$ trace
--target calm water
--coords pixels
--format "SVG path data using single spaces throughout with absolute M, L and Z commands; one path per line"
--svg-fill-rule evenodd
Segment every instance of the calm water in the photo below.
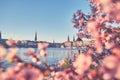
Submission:
M 75 52 L 76 54 L 77 50 L 76 49 L 64 48 L 47 48 L 47 57 L 46 57 L 48 65 L 49 64 L 54 64 L 59 63 L 57 62 L 63 59 L 68 57 L 68 55 L 70 59 L 71 58 L 72 59 L 74 55 Z M 19 50 L 19 54 L 18 54 L 21 59 L 27 62 L 28 61 L 29 63 L 30 59 L 26 56 L 25 57 L 23 53 L 27 52 L 27 49 L 23 48 L 20 48 Z M 39 53 L 41 52 L 37 49 L 35 49 L 37 53 Z M 41 55 L 40 60 L 43 60 L 43 58 Z
M 75 54 L 76 52 L 77 54 L 77 49 L 65 48 L 47 48 L 47 55 L 46 59 L 48 64 L 52 65 L 53 63 L 55 65 L 56 64 L 61 60 L 69 57 L 69 58 L 73 59 L 73 58 Z M 20 48 L 17 54 L 24 62 L 32 62 L 30 58 L 24 55 L 23 53 L 27 52 L 27 48 Z M 17 63 L 12 63 L 10 64 L 6 62 L 8 61 L 1 61 L 4 62 L 2 66 L 5 70 L 7 67 L 15 65 Z M 39 53 L 41 52 L 37 49 L 35 49 L 37 53 Z M 43 57 L 41 56 L 40 55 L 40 60 L 43 61 Z

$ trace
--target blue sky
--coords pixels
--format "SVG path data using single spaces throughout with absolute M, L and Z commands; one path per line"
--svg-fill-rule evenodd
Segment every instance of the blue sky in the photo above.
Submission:
M 73 13 L 77 11 L 76 10 L 80 9 L 84 12 L 87 13 L 89 9 L 87 0 L 0 0 L 0 30 L 2 33 L 2 37 L 5 38 L 11 38 L 21 40 L 34 40 L 34 34 L 36 30 L 38 34 L 38 40 L 51 42 L 54 40 L 57 42 L 64 42 L 67 38 L 68 35 L 70 35 L 70 37 L 71 41 L 74 34 L 76 37 L 77 30 L 73 28 L 71 21 Z

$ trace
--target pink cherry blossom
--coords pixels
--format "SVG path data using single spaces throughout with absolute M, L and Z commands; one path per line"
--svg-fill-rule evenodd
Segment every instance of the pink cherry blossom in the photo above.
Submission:
M 19 40 L 17 40 L 10 39 L 6 41 L 6 44 L 9 46 L 13 46 L 13 47 L 17 45 L 18 41 Z
M 83 75 L 84 72 L 89 69 L 90 65 L 91 65 L 92 61 L 91 57 L 88 55 L 87 56 L 82 54 L 81 54 L 78 56 L 77 57 L 74 63 L 73 64 L 74 68 L 75 66 L 75 72 L 76 72 L 81 75 Z
M 4 58 L 6 54 L 6 48 L 5 50 L 4 46 L 0 45 L 0 58 Z
M 117 58 L 115 57 L 117 56 L 111 56 L 113 55 L 109 56 L 108 56 L 104 58 L 103 63 L 104 66 L 109 69 L 115 69 L 117 67 L 118 63 L 119 63 Z
M 45 50 L 48 46 L 50 44 L 46 43 L 38 43 L 38 49 L 43 50 Z

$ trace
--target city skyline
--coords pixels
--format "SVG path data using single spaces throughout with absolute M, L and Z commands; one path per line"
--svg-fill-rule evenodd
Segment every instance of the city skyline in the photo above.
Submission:
M 25 39 L 27 40 L 22 40 L 11 38 L 6 38 L 2 37 L 2 32 L 0 30 L 0 40 L 9 40 L 9 39 L 22 41 L 34 41 L 36 42 L 39 41 L 37 42 L 42 41 L 53 43 L 56 43 L 56 40 L 51 41 L 53 42 L 42 40 L 38 40 L 38 36 L 37 32 L 35 32 L 32 40 L 29 40 Z M 66 38 L 66 40 L 62 42 L 58 42 L 61 43 L 66 42 L 67 40 L 67 42 L 71 41 L 75 41 L 76 38 L 77 40 L 77 36 L 75 39 L 75 36 L 72 36 L 71 40 L 69 34 Z
M 69 34 L 71 41 L 74 35 L 75 36 L 76 36 L 77 30 L 72 27 L 72 25 L 71 21 L 73 13 L 77 11 L 75 10 L 82 9 L 83 12 L 87 13 L 89 10 L 88 11 L 89 6 L 87 2 L 87 0 L 83 1 L 83 0 L 78 0 L 74 1 L 66 0 L 67 1 L 62 0 L 56 1 L 57 0 L 48 1 L 50 0 L 43 1 L 45 0 L 35 0 L 37 1 L 29 0 L 14 0 L 8 1 L 10 0 L 3 0 L 5 1 L 0 1 L 0 30 L 2 33 L 2 37 L 5 38 L 11 38 L 21 40 L 34 40 L 34 33 L 37 32 L 38 40 L 43 41 L 47 41 L 51 42 L 54 40 L 57 42 L 64 42 Z M 82 3 L 80 2 L 82 1 Z

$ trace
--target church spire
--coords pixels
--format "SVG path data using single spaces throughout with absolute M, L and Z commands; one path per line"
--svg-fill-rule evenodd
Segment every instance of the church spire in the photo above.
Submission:
M 53 45 L 55 42 L 55 40 L 53 40 Z
M 73 42 L 75 42 L 75 36 L 73 36 Z
M 37 41 L 37 32 L 35 32 L 35 41 Z
M 0 30 L 0 39 L 2 39 L 2 35 Z
M 68 36 L 68 43 L 70 41 L 69 34 Z

